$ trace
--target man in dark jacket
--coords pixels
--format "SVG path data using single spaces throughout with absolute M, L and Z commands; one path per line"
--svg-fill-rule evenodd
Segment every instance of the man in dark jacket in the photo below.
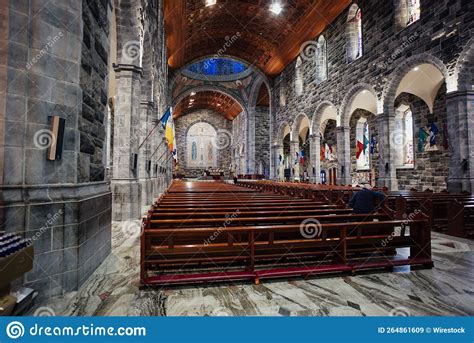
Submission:
M 373 212 L 378 209 L 385 199 L 385 194 L 380 192 L 373 191 L 369 185 L 365 185 L 363 189 L 357 192 L 356 191 L 348 203 L 349 207 L 353 208 L 353 214 L 369 214 Z M 378 200 L 378 205 L 375 204 L 375 200 Z

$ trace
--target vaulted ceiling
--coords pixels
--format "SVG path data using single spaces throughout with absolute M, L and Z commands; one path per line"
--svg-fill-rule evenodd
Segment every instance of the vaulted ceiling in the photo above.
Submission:
M 239 103 L 237 102 L 231 97 L 222 93 L 214 91 L 203 91 L 187 97 L 180 101 L 176 106 L 174 110 L 174 119 L 177 119 L 187 114 L 203 109 L 209 109 L 220 114 L 229 120 L 235 119 L 243 110 Z
M 205 7 L 205 0 L 165 0 L 165 21 L 167 33 L 167 44 L 170 68 L 177 69 L 198 58 L 210 55 L 222 54 L 234 56 L 255 65 L 268 75 L 273 76 L 278 74 L 299 54 L 301 45 L 306 41 L 314 39 L 353 1 L 349 0 L 280 0 L 284 10 L 278 15 L 274 14 L 269 10 L 271 0 L 217 0 L 217 4 Z

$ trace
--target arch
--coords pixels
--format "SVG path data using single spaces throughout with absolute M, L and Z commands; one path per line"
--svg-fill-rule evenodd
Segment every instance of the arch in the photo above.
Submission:
M 198 120 L 188 127 L 186 131 L 186 164 L 187 168 L 205 168 L 210 166 L 214 167 L 218 167 L 218 150 L 215 141 L 217 138 L 217 133 L 218 131 L 215 126 L 206 121 Z M 198 135 L 196 132 L 194 139 L 190 139 L 194 136 L 191 136 L 196 129 L 197 128 L 201 128 L 201 130 L 208 129 L 204 136 L 202 137 L 202 133 Z M 199 157 L 197 154 L 197 149 L 201 150 L 201 157 L 203 160 L 199 161 Z
M 459 57 L 456 64 L 453 77 L 454 78 L 453 82 L 455 82 L 457 90 L 462 91 L 472 90 L 473 85 L 474 81 L 474 37 L 472 37 L 467 43 Z
M 312 118 L 311 125 L 313 135 L 314 134 L 320 133 L 321 129 L 321 124 L 323 123 L 323 119 L 327 120 L 330 119 L 334 119 L 337 123 L 338 115 L 338 111 L 336 106 L 330 101 L 325 100 L 318 104 Z
M 311 135 L 312 133 L 312 129 L 310 121 L 307 115 L 303 113 L 301 113 L 296 117 L 291 126 L 292 128 L 292 137 L 293 139 L 297 139 L 300 135 L 301 130 L 303 124 L 307 124 L 307 125 Z
M 442 75 L 447 84 L 449 93 L 452 83 L 451 78 L 446 67 L 442 61 L 435 57 L 426 53 L 422 53 L 411 57 L 402 62 L 393 72 L 392 74 L 390 83 L 385 88 L 382 99 L 384 112 L 386 114 L 394 114 L 394 106 L 395 100 L 398 95 L 397 92 L 402 81 L 408 73 L 418 66 L 425 64 L 429 64 L 435 67 Z M 430 108 L 432 108 L 432 103 Z
M 245 106 L 245 101 L 238 95 L 230 92 L 225 88 L 221 86 L 211 85 L 197 86 L 189 88 L 179 94 L 173 101 L 173 107 L 174 107 L 187 97 L 191 95 L 191 93 L 197 93 L 207 91 L 213 91 L 218 92 L 230 97 L 238 103 L 242 108 L 244 113 L 246 113 L 247 106 Z
M 260 77 L 257 77 L 252 86 L 250 91 L 249 104 L 249 108 L 255 108 L 257 105 L 258 98 L 260 89 L 261 89 L 262 85 L 266 85 L 269 97 L 269 102 L 271 105 L 272 101 L 272 90 L 269 84 L 268 79 Z
M 347 19 L 346 30 L 346 38 L 347 56 L 348 62 L 352 62 L 362 57 L 363 53 L 363 46 L 362 17 L 362 13 L 358 5 L 355 3 L 350 7 Z
M 284 139 L 288 134 L 292 132 L 291 127 L 291 125 L 287 122 L 285 121 L 280 124 L 278 131 L 276 144 L 282 144 L 282 143 Z
M 343 100 L 341 108 L 341 126 L 349 126 L 350 120 L 353 113 L 356 109 L 360 108 L 368 111 L 374 114 L 378 114 L 380 107 L 375 89 L 370 85 L 366 83 L 360 83 L 350 88 Z

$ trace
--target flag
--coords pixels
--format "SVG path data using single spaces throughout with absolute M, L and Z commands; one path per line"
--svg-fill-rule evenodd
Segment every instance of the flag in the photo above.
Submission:
M 376 140 L 375 136 L 372 136 L 370 146 L 370 154 L 374 155 L 376 151 L 377 140 Z
M 301 150 L 300 153 L 300 157 L 299 155 L 300 159 L 300 163 L 303 164 L 304 164 L 305 160 L 304 150 Z
M 357 140 L 356 154 L 356 158 L 359 159 L 364 149 L 364 146 L 362 142 L 358 141 Z
M 332 152 L 332 149 L 330 145 L 326 144 L 325 145 L 325 156 L 326 160 L 330 160 L 330 156 Z
M 171 116 L 172 112 L 172 108 L 171 107 L 167 109 L 167 110 L 160 120 L 162 124 L 163 129 L 166 129 L 167 122 L 168 122 Z
M 430 146 L 432 147 L 436 145 L 436 140 L 438 133 L 439 135 L 439 130 L 435 123 L 432 123 L 430 129 Z
M 428 133 L 426 132 L 424 128 L 420 127 L 419 131 L 418 142 L 418 151 L 423 153 L 426 142 L 426 141 L 428 137 Z
M 320 161 L 324 161 L 325 159 L 325 146 L 321 146 L 320 155 Z
M 174 123 L 172 115 L 172 108 L 169 108 L 161 120 L 163 126 L 164 124 L 165 133 L 165 137 L 168 143 L 169 149 L 173 154 L 176 146 L 175 139 L 175 134 Z
M 173 157 L 176 163 L 178 162 L 177 150 L 176 137 L 175 131 L 174 120 L 173 121 L 173 153 Z
M 366 135 L 364 135 L 363 140 L 364 138 L 363 146 L 363 150 L 364 156 L 368 148 L 370 143 Z

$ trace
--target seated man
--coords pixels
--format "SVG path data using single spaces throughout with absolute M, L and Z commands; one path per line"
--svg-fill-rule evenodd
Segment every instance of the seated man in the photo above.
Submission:
M 348 203 L 349 207 L 353 208 L 353 214 L 369 214 L 373 212 L 378 209 L 385 199 L 385 194 L 380 192 L 373 191 L 369 184 L 363 186 L 362 190 L 355 193 L 354 194 Z M 378 205 L 375 204 L 375 200 L 379 201 Z

